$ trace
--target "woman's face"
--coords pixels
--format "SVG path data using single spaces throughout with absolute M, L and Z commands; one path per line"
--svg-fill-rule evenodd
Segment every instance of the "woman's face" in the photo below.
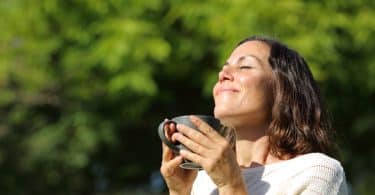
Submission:
M 214 115 L 225 123 L 230 124 L 234 126 L 245 125 L 253 123 L 265 123 L 269 120 L 271 111 L 272 103 L 271 74 L 272 71 L 268 61 L 270 50 L 269 46 L 262 42 L 258 41 L 248 41 L 235 48 L 219 73 L 219 79 L 213 89 L 213 95 L 215 103 Z

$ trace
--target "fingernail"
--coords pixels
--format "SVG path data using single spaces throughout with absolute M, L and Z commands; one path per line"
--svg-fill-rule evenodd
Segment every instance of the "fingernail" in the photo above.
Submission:
M 172 135 L 172 140 L 175 141 L 177 139 L 178 135 L 179 134 L 175 133 Z
M 180 152 L 181 155 L 185 155 L 186 154 L 186 150 L 185 149 L 181 149 Z

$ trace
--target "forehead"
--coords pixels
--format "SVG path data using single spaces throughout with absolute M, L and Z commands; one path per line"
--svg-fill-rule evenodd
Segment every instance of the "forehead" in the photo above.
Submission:
M 233 62 L 237 60 L 239 58 L 243 56 L 247 56 L 248 55 L 257 57 L 258 59 L 262 61 L 262 63 L 267 64 L 270 53 L 270 47 L 266 44 L 260 41 L 249 41 L 240 45 L 234 49 L 230 56 L 228 60 L 228 62 Z

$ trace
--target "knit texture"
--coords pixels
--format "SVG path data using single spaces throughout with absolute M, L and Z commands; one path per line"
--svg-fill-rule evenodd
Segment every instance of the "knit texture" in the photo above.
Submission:
M 334 194 L 344 195 L 348 194 L 344 170 L 339 161 L 336 160 L 322 153 L 309 153 L 292 159 L 268 165 L 251 168 L 243 169 L 243 177 L 250 195 L 300 195 L 300 194 L 307 195 L 313 194 L 326 195 L 336 195 Z M 193 185 L 192 195 L 214 195 L 218 194 L 217 188 L 205 171 L 200 171 Z

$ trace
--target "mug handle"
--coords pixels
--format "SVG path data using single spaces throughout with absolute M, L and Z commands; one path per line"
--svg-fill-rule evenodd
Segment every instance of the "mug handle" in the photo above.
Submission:
M 179 153 L 180 148 L 178 148 L 175 144 L 168 140 L 169 139 L 165 136 L 165 132 L 164 129 L 165 125 L 172 123 L 176 124 L 177 123 L 171 120 L 166 120 L 168 121 L 165 121 L 161 123 L 160 124 L 158 128 L 158 132 L 159 136 L 164 143 L 176 153 Z

